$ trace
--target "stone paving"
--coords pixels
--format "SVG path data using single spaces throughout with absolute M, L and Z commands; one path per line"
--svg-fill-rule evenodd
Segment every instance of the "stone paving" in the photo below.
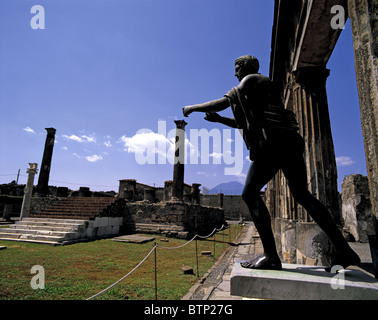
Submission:
M 251 259 L 251 257 L 259 254 L 262 252 L 262 248 L 260 239 L 253 224 L 247 222 L 247 227 L 240 233 L 233 246 L 230 247 L 210 270 L 202 278 L 196 285 L 192 287 L 187 295 L 183 297 L 183 300 L 242 300 L 244 297 L 232 296 L 230 294 L 230 279 L 233 266 L 236 261 Z
M 247 228 L 244 228 L 234 243 L 218 260 L 212 268 L 202 277 L 200 281 L 189 290 L 188 294 L 183 297 L 182 300 L 242 300 L 249 299 L 244 297 L 231 295 L 230 292 L 230 288 L 231 272 L 236 261 L 248 260 L 263 253 L 261 241 L 255 228 L 253 223 L 247 223 Z M 371 272 L 371 259 L 368 248 L 368 244 L 357 244 L 352 244 L 353 249 L 359 254 L 363 263 L 361 267 L 352 267 L 365 272 L 374 279 L 374 277 Z

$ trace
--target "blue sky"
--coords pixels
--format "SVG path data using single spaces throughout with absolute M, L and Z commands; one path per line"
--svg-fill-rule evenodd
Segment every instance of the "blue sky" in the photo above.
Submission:
M 139 134 L 142 129 L 148 129 L 154 142 L 161 138 L 158 132 L 159 121 L 166 124 L 166 133 L 175 128 L 174 120 L 182 119 L 181 107 L 218 98 L 238 83 L 233 70 L 233 60 L 243 54 L 252 54 L 260 59 L 260 73 L 268 76 L 274 1 L 258 0 L 74 0 L 1 0 L 0 8 L 0 184 L 16 179 L 17 170 L 21 169 L 20 183 L 25 183 L 28 162 L 37 162 L 40 168 L 47 126 L 57 129 L 49 184 L 77 189 L 81 186 L 88 186 L 93 190 L 118 190 L 118 180 L 129 178 L 151 185 L 164 186 L 164 181 L 172 179 L 173 167 L 168 161 L 164 164 L 141 164 L 136 161 L 135 148 L 143 144 L 148 136 Z M 361 129 L 350 26 L 349 21 L 327 66 L 332 70 L 327 85 L 333 135 L 338 163 L 339 183 L 346 174 L 356 173 L 367 174 Z M 212 157 L 209 164 L 188 164 L 185 168 L 185 181 L 190 184 L 196 182 L 211 188 L 222 182 L 237 181 L 243 182 L 250 163 L 245 158 L 248 152 L 243 148 L 243 169 L 238 175 L 224 175 L 225 163 L 213 164 L 217 155 L 214 150 L 210 150 Z M 226 129 L 221 125 L 206 122 L 198 112 L 186 118 L 188 134 L 193 129 Z M 34 15 L 29 12 L 37 3 L 45 9 L 45 29 L 32 30 L 30 22 Z M 170 147 L 169 138 L 165 142 Z

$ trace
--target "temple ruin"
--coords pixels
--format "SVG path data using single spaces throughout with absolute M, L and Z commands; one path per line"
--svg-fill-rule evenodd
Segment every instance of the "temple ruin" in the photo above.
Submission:
M 300 125 L 300 133 L 306 140 L 305 157 L 308 175 L 309 190 L 329 208 L 336 223 L 341 224 L 341 217 L 337 187 L 337 171 L 328 108 L 326 86 L 327 78 L 331 72 L 326 67 L 343 27 L 331 23 L 335 17 L 335 12 L 339 14 L 339 20 L 351 19 L 357 83 L 360 103 L 362 129 L 364 138 L 370 197 L 374 219 L 371 220 L 374 226 L 368 230 L 377 230 L 375 221 L 378 217 L 378 144 L 377 134 L 378 130 L 377 51 L 377 3 L 373 0 L 296 0 L 290 1 L 276 0 L 272 33 L 270 72 L 270 76 L 280 93 L 286 108 L 293 110 L 296 114 Z M 267 204 L 274 219 L 272 221 L 279 250 L 285 263 L 326 264 L 333 251 L 325 236 L 300 205 L 295 203 L 282 173 L 278 173 L 267 189 Z M 376 238 L 372 232 L 370 240 L 377 242 Z

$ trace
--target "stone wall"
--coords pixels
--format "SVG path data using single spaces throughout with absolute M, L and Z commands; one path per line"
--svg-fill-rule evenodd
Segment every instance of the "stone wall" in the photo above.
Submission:
M 220 208 L 223 207 L 223 199 L 224 195 L 222 194 L 210 194 L 212 195 L 207 194 L 205 195 L 201 194 L 201 196 L 200 200 L 202 205 L 212 207 L 216 207 Z
M 182 202 L 163 202 L 153 203 L 146 201 L 140 201 L 136 202 L 130 202 L 126 203 L 124 215 L 124 220 L 125 232 L 132 232 L 137 229 L 137 224 L 147 224 L 156 227 L 156 233 L 163 233 L 168 230 L 180 230 L 188 236 L 195 234 L 205 235 L 209 233 L 215 228 L 219 228 L 224 222 L 224 213 L 223 209 L 219 208 L 210 207 Z M 173 226 L 178 227 L 172 229 Z
M 368 240 L 368 235 L 373 235 L 374 233 L 372 210 L 370 199 L 370 194 L 368 181 L 368 177 L 358 174 L 354 174 L 345 177 L 342 186 L 342 217 L 344 221 L 344 231 L 349 236 L 349 240 L 353 240 L 366 243 Z
M 18 196 L 6 196 L 0 195 L 0 218 L 4 219 L 9 220 L 13 217 L 19 217 L 20 215 L 22 203 L 22 197 Z
M 205 195 L 201 194 L 201 205 L 215 207 L 220 207 L 224 209 L 224 215 L 226 220 L 239 220 L 243 219 L 244 220 L 251 221 L 251 216 L 249 212 L 248 208 L 244 201 L 240 195 L 225 195 L 221 194 L 211 195 Z
M 231 220 L 240 220 L 242 219 L 250 221 L 251 220 L 251 216 L 249 212 L 248 208 L 241 196 L 235 195 L 224 195 L 223 200 L 223 208 L 225 212 L 225 218 Z

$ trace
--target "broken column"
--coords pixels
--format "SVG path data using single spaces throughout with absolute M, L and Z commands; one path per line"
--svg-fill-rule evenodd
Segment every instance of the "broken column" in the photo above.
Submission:
M 23 217 L 27 217 L 29 213 L 30 208 L 30 204 L 33 191 L 34 179 L 34 177 L 37 172 L 37 163 L 29 163 L 29 167 L 26 172 L 27 174 L 28 172 L 28 177 L 26 186 L 24 190 L 24 194 L 21 211 L 20 218 L 21 221 Z
M 192 184 L 191 193 L 191 197 L 192 203 L 196 204 L 200 204 L 200 191 L 199 186 L 200 188 L 201 184 L 195 183 Z
M 349 236 L 353 236 L 352 240 L 364 243 L 368 242 L 368 235 L 373 234 L 374 232 L 373 218 L 370 199 L 370 195 L 367 177 L 360 174 L 354 174 L 345 177 L 342 184 L 342 215 L 344 223 L 344 231 Z
M 37 191 L 38 195 L 44 196 L 48 194 L 48 187 L 50 171 L 54 145 L 55 135 L 56 129 L 52 128 L 44 128 L 47 130 L 47 134 L 45 144 L 41 167 L 38 180 Z
M 183 120 L 174 121 L 176 125 L 176 131 L 175 152 L 174 167 L 172 189 L 172 200 L 179 201 L 183 201 L 184 181 L 184 173 L 185 151 L 185 126 L 188 124 Z

